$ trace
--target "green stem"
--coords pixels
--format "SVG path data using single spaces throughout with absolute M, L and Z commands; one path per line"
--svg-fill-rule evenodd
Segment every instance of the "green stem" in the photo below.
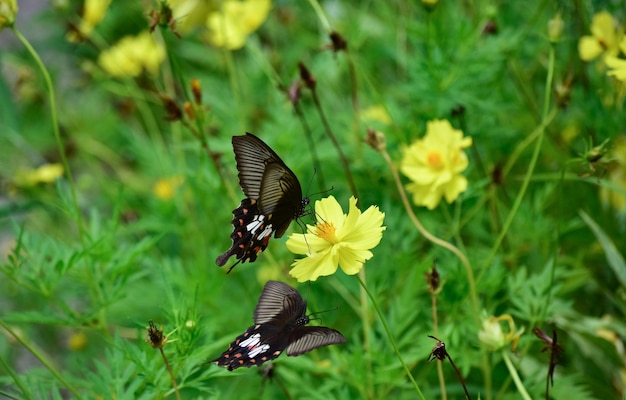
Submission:
M 82 397 L 76 388 L 64 379 L 57 371 L 38 351 L 19 335 L 12 330 L 3 320 L 0 320 L 0 325 L 10 334 L 25 348 L 43 364 L 54 376 L 57 380 L 71 392 L 75 397 L 80 399 Z
M 65 171 L 67 175 L 67 179 L 70 190 L 72 201 L 75 209 L 77 226 L 80 239 L 83 243 L 83 222 L 81 212 L 79 207 L 75 188 L 72 175 L 63 144 L 60 133 L 54 87 L 49 73 L 43 62 L 36 51 L 28 41 L 14 25 L 11 29 L 18 39 L 34 59 L 42 74 L 48 91 L 50 106 L 53 131 L 61 160 Z
M 547 126 L 555 116 L 557 110 L 553 110 L 550 114 L 550 101 L 555 62 L 555 58 L 554 45 L 551 45 L 549 53 L 548 73 L 547 73 L 544 97 L 544 105 L 542 115 L 542 121 L 536 131 L 525 140 L 522 144 L 528 144 L 537 137 L 535 147 L 522 185 L 511 210 L 507 216 L 502 229 L 484 263 L 477 279 L 479 281 L 494 259 L 504 239 L 510 228 L 528 188 L 533 173 L 540 153 L 545 132 Z M 519 156 L 524 146 L 517 146 L 515 157 Z M 508 162 L 504 170 L 505 174 L 515 160 Z
M 417 383 L 413 377 L 408 367 L 404 361 L 391 332 L 383 315 L 378 305 L 370 291 L 367 288 L 365 284 L 359 276 L 357 278 L 361 286 L 365 291 L 370 299 L 381 322 L 384 328 L 388 338 L 394 350 L 399 361 L 403 367 L 409 379 L 412 383 L 416 391 L 421 399 L 426 400 L 422 393 Z
M 504 361 L 515 384 L 520 394 L 524 400 L 531 400 L 530 396 L 526 390 L 513 364 L 510 359 L 506 350 L 503 350 L 502 354 Z
M 365 268 L 363 267 L 359 272 L 359 280 L 363 283 L 360 288 L 360 304 L 361 316 L 365 354 L 367 355 L 366 359 L 367 383 L 367 393 L 370 398 L 375 398 L 373 395 L 373 387 L 374 377 L 372 369 L 371 354 L 370 315 L 367 299 L 367 294 L 364 288 L 366 282 Z

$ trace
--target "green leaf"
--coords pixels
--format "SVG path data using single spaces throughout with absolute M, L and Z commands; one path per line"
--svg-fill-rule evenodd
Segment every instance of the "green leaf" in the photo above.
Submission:
M 581 210 L 579 212 L 584 222 L 588 225 L 600 243 L 606 255 L 607 261 L 613 271 L 620 282 L 622 286 L 626 287 L 626 263 L 623 257 L 619 252 L 611 239 L 601 228 L 588 214 Z

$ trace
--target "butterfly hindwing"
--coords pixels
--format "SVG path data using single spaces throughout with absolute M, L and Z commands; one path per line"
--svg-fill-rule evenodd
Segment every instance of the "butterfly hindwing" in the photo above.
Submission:
M 279 332 L 269 326 L 257 324 L 248 328 L 245 332 L 236 338 L 230 345 L 228 349 L 217 358 L 210 361 L 216 363 L 216 365 L 226 367 L 229 371 L 241 367 L 259 366 L 266 362 L 274 359 L 282 353 L 288 344 L 288 337 L 279 335 Z
M 288 356 L 297 356 L 303 354 L 320 347 L 334 344 L 345 343 L 346 341 L 345 337 L 339 332 L 331 328 L 316 326 L 301 326 L 293 331 L 289 340 L 289 344 L 286 349 Z
M 232 243 L 231 247 L 225 252 L 216 258 L 216 264 L 220 267 L 224 265 L 233 254 L 239 260 L 231 269 L 238 263 L 248 260 L 251 262 L 255 261 L 259 253 L 266 249 L 273 231 L 272 224 L 268 222 L 268 218 L 264 215 L 259 213 L 256 201 L 245 198 L 233 212 L 233 218 L 231 222 L 234 228 L 231 235 Z

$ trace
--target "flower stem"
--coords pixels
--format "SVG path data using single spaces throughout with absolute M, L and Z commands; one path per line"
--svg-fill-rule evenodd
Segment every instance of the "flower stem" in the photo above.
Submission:
M 437 298 L 438 292 L 432 290 L 431 295 L 431 304 L 433 323 L 433 332 L 435 337 L 439 336 L 438 326 L 437 305 Z M 445 378 L 443 372 L 443 366 L 441 360 L 437 359 L 436 362 L 439 384 L 440 385 L 441 397 L 442 400 L 447 400 L 447 393 L 445 383 Z
M 18 334 L 2 320 L 0 320 L 0 325 L 10 334 L 25 348 L 43 364 L 61 384 L 67 388 L 76 398 L 80 399 L 82 397 L 76 388 L 75 388 L 58 373 L 56 368 L 52 366 L 50 362 L 46 359 L 32 346 L 20 335 Z
M 422 393 L 417 383 L 413 377 L 408 367 L 404 361 L 391 332 L 383 315 L 378 305 L 370 291 L 367 288 L 360 276 L 357 278 L 361 286 L 365 291 L 370 299 L 381 322 L 384 328 L 390 342 L 394 350 L 399 361 L 403 367 L 409 379 L 412 383 L 416 391 L 421 399 L 426 400 Z
M 19 388 L 22 392 L 25 399 L 32 399 L 32 396 L 28 390 L 24 385 L 20 378 L 6 361 L 0 355 L 0 364 L 3 368 L 11 377 L 15 383 Z
M 391 171 L 405 209 L 411 220 L 420 233 L 428 240 L 435 244 L 448 250 L 458 257 L 462 264 L 465 268 L 468 279 L 471 300 L 473 309 L 473 313 L 478 322 L 480 319 L 478 301 L 475 287 L 475 283 L 472 268 L 470 263 L 466 256 L 454 245 L 431 234 L 421 223 L 413 211 L 410 204 L 403 187 L 397 170 L 392 161 L 387 151 L 384 148 L 381 152 Z
M 373 376 L 371 359 L 369 355 L 371 355 L 370 320 L 370 314 L 367 299 L 367 294 L 364 288 L 366 284 L 365 268 L 363 267 L 359 272 L 359 279 L 362 284 L 360 287 L 360 304 L 364 346 L 366 356 L 366 366 L 368 386 L 367 392 L 370 398 L 374 398 L 372 389 L 371 388 L 374 381 Z
M 42 74 L 48 91 L 53 132 L 61 160 L 67 177 L 68 185 L 70 190 L 72 201 L 75 211 L 75 215 L 78 232 L 81 242 L 84 242 L 83 233 L 84 229 L 82 216 L 77 197 L 72 175 L 63 144 L 60 133 L 54 87 L 49 73 L 45 65 L 39 56 L 37 52 L 28 41 L 14 25 L 11 28 L 14 34 L 34 59 Z
M 164 352 L 162 347 L 159 347 L 160 352 L 164 361 L 166 368 L 170 376 L 176 395 L 177 399 L 181 400 L 181 398 L 179 390 L 177 385 L 176 380 L 168 360 Z
M 324 113 L 315 88 L 311 88 L 312 97 L 317 110 L 319 114 L 328 136 L 331 140 L 338 153 L 347 179 L 351 190 L 352 195 L 357 199 L 359 199 L 357 190 L 350 168 L 349 163 L 345 155 L 342 150 L 340 145 L 335 136 L 332 130 Z
M 519 192 L 499 234 L 483 264 L 481 271 L 477 279 L 479 281 L 494 259 L 516 215 L 527 190 L 541 150 L 546 127 L 552 120 L 556 114 L 556 109 L 550 113 L 550 101 L 555 62 L 554 44 L 550 46 L 549 56 L 548 71 L 546 79 L 544 98 L 544 105 L 542 113 L 542 120 L 538 128 L 524 141 L 516 148 L 513 155 L 503 170 L 503 172 L 506 176 L 513 163 L 527 145 L 537 138 L 531 159 Z
M 502 354 L 504 361 L 515 384 L 520 394 L 524 400 L 531 400 L 531 398 L 520 379 L 516 369 L 510 359 L 506 350 L 503 350 Z

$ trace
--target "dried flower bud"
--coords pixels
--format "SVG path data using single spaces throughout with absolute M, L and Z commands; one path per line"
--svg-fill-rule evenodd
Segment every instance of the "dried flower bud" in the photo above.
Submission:
M 193 80 L 192 78 L 190 85 L 194 99 L 195 104 L 202 104 L 202 92 L 201 85 L 199 80 L 194 78 Z
M 156 349 L 157 348 L 161 348 L 165 345 L 167 341 L 167 337 L 163 333 L 163 329 L 158 329 L 155 323 L 150 320 L 149 322 L 149 326 L 146 328 L 148 333 L 147 335 L 146 342 L 151 346 Z
M 182 111 L 176 102 L 172 99 L 166 96 L 161 96 L 162 101 L 165 109 L 167 113 L 165 119 L 169 121 L 174 121 L 182 119 Z
M 300 77 L 305 86 L 311 90 L 315 90 L 316 82 L 315 78 L 314 77 L 305 65 L 301 62 L 300 63 L 299 61 L 298 66 L 300 73 Z
M 379 152 L 385 150 L 386 146 L 386 140 L 384 132 L 377 131 L 371 128 L 367 129 L 366 143 L 375 150 Z
M 347 50 L 347 42 L 345 38 L 335 31 L 334 31 L 329 34 L 332 43 L 330 47 L 334 53 Z

